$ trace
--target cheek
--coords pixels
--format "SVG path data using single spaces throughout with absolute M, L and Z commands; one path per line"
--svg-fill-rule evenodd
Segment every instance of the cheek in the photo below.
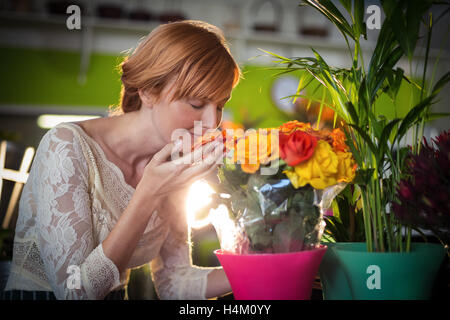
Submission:
M 168 106 L 163 115 L 165 124 L 165 130 L 170 132 L 166 132 L 170 134 L 176 129 L 190 129 L 194 127 L 194 122 L 201 120 L 201 112 L 199 112 L 190 107 L 183 104 L 175 104 Z

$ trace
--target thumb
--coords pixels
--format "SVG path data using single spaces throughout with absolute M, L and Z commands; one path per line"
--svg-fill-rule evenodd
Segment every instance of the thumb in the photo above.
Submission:
M 179 151 L 181 147 L 182 143 L 181 139 L 166 145 L 158 152 L 154 155 L 152 161 L 160 164 L 166 162 L 173 152 Z

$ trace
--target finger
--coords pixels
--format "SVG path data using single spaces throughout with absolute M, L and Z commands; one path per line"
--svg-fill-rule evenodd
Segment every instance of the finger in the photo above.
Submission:
M 166 145 L 158 152 L 153 156 L 152 161 L 153 163 L 160 164 L 166 162 L 171 155 L 175 152 L 180 150 L 182 145 L 180 140 L 175 141 L 177 142 L 172 142 Z
M 174 160 L 174 163 L 177 165 L 181 163 L 186 164 L 192 164 L 202 160 L 203 154 L 204 153 L 206 154 L 212 151 L 216 147 L 221 144 L 219 143 L 221 142 L 213 141 L 201 147 L 196 149 L 192 152 L 189 153 L 178 159 Z
M 218 129 L 215 129 L 214 131 L 208 132 L 196 141 L 195 142 L 193 147 L 194 149 L 201 145 L 206 144 L 212 141 L 214 141 L 221 138 L 222 134 L 222 131 Z
M 183 171 L 183 175 L 186 176 L 186 179 L 190 179 L 201 174 L 206 171 L 213 167 L 217 167 L 221 162 L 222 157 L 220 153 L 216 154 L 213 153 L 204 160 L 192 166 L 191 166 Z

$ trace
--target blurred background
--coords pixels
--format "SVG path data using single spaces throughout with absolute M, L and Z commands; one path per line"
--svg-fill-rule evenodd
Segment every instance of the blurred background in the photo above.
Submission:
M 184 19 L 202 20 L 220 27 L 224 32 L 234 56 L 243 70 L 244 77 L 234 91 L 225 109 L 224 120 L 239 124 L 246 128 L 271 127 L 293 119 L 314 123 L 321 127 L 332 127 L 334 112 L 326 107 L 321 114 L 321 123 L 316 123 L 321 102 L 326 104 L 327 98 L 320 89 L 307 93 L 316 99 L 309 101 L 301 97 L 294 102 L 287 97 L 296 93 L 301 73 L 280 74 L 272 60 L 262 49 L 287 57 L 312 56 L 312 46 L 332 65 L 341 67 L 350 65 L 351 61 L 346 44 L 339 31 L 312 9 L 299 6 L 299 0 L 86 0 L 82 1 L 0 0 L 0 139 L 9 140 L 4 168 L 19 170 L 26 147 L 37 148 L 40 140 L 47 130 L 61 121 L 77 121 L 88 117 L 107 116 L 110 107 L 118 105 L 121 85 L 118 66 L 126 54 L 137 46 L 140 40 L 159 24 Z M 443 21 L 442 26 L 433 30 L 430 55 L 430 73 L 435 70 L 437 79 L 450 68 L 449 22 Z M 212 251 L 219 247 L 213 228 L 208 223 L 193 230 L 194 244 L 193 253 L 194 263 L 201 266 L 219 265 Z M 405 115 L 418 99 L 418 91 L 407 83 L 403 83 L 396 101 L 398 115 Z M 148 265 L 135 271 L 130 283 L 130 298 L 156 298 L 143 287 L 152 285 L 139 278 L 140 274 L 149 274 Z M 399 66 L 403 68 L 406 74 L 414 78 L 422 69 L 425 50 L 418 50 L 414 58 L 412 71 L 407 61 L 400 61 Z M 0 206 L 0 217 L 2 222 L 15 185 L 15 181 L 4 181 Z M 69 29 L 66 21 L 72 15 L 65 10 L 73 3 L 81 8 L 80 29 Z M 435 137 L 442 129 L 448 129 L 448 119 L 445 118 L 431 123 L 425 133 L 426 137 Z M 394 102 L 387 97 L 380 97 L 377 108 L 386 114 L 394 116 Z M 368 41 L 363 41 L 366 54 L 370 57 L 379 30 L 368 30 Z M 434 112 L 448 112 L 449 90 L 442 93 L 440 102 L 434 106 Z M 8 227 L 14 230 L 16 207 Z M 439 15 L 441 8 L 432 8 L 434 14 Z M 381 6 L 379 0 L 366 3 Z M 439 65 L 434 68 L 434 63 L 438 57 Z

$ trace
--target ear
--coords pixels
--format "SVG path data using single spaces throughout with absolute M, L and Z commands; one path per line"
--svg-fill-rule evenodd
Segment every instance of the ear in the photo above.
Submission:
M 155 100 L 153 95 L 147 90 L 141 89 L 138 90 L 139 96 L 142 102 L 142 106 L 145 107 L 152 108 Z

